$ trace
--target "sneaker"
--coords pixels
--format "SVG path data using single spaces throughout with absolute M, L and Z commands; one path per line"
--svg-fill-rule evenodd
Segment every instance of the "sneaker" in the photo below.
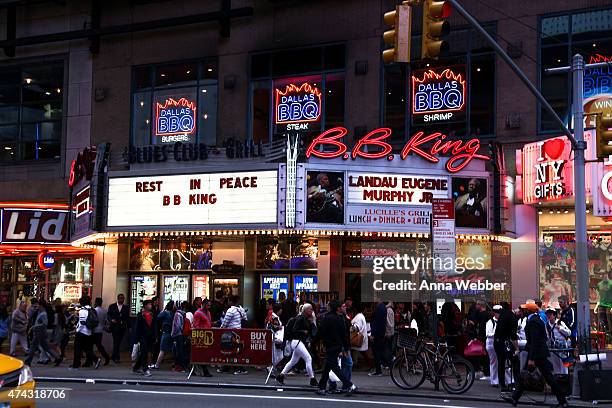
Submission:
M 239 369 L 235 370 L 233 374 L 236 375 L 243 375 L 248 374 L 248 371 L 244 369 Z
M 352 384 L 348 389 L 344 390 L 346 394 L 350 395 L 351 394 L 355 393 L 358 389 L 358 387 L 354 384 Z
M 99 369 L 100 366 L 102 361 L 99 357 L 94 366 L 94 369 Z
M 148 366 L 149 369 L 152 370 L 150 369 L 155 370 L 159 370 L 159 368 L 156 364 L 152 364 Z
M 383 373 L 381 372 L 371 372 L 367 374 L 369 375 L 367 376 L 374 377 L 379 377 L 383 376 Z
M 289 371 L 286 375 L 291 376 L 295 376 L 296 374 L 295 370 L 293 370 Z
M 310 379 L 310 386 L 316 387 L 318 386 L 318 382 L 314 377 Z
M 145 370 L 147 371 L 144 371 L 143 376 L 147 377 L 151 377 L 152 374 L 151 373 L 149 370 Z
M 217 373 L 223 373 L 226 371 L 222 370 L 224 369 L 218 368 L 216 370 Z
M 323 396 L 327 395 L 327 393 L 325 389 L 317 389 L 316 393 Z
M 283 385 L 284 385 L 284 376 L 283 374 L 279 374 L 276 376 L 276 380 L 278 384 Z
M 478 377 L 479 380 L 484 381 L 490 380 L 490 376 L 486 376 L 482 375 L 484 376 Z

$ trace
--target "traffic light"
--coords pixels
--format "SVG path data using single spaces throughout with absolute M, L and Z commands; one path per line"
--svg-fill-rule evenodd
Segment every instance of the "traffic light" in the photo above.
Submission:
M 450 23 L 446 19 L 450 16 L 451 10 L 451 4 L 447 1 L 424 0 L 423 5 L 423 23 L 422 40 L 421 59 L 436 59 L 441 55 L 448 53 L 449 49 L 449 45 L 447 41 L 440 39 L 450 33 Z
M 386 12 L 383 19 L 385 24 L 392 27 L 392 29 L 384 32 L 383 39 L 385 44 L 393 47 L 383 51 L 382 56 L 384 63 L 401 62 L 410 62 L 411 21 L 411 6 L 408 4 L 397 5 L 395 11 Z
M 607 159 L 612 153 L 612 116 L 608 113 L 602 113 L 601 115 L 597 115 L 597 126 L 596 130 L 597 146 L 597 159 Z

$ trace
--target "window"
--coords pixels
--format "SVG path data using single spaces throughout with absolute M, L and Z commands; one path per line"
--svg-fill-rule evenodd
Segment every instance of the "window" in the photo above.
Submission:
M 215 61 L 207 60 L 201 61 L 136 67 L 133 71 L 132 126 L 132 145 L 139 146 L 154 144 L 164 144 L 177 142 L 202 143 L 212 146 L 217 145 L 217 110 L 218 90 L 217 65 Z
M 446 58 L 435 63 L 415 63 L 410 66 L 406 64 L 383 65 L 383 81 L 384 91 L 382 95 L 383 110 L 382 126 L 393 129 L 392 138 L 395 146 L 401 147 L 408 137 L 419 131 L 427 132 L 438 131 L 459 137 L 474 136 L 483 137 L 494 136 L 495 132 L 495 56 L 493 51 L 479 34 L 470 29 L 457 29 L 452 31 L 448 40 L 451 45 L 451 54 Z M 451 68 L 464 76 L 467 81 L 467 106 L 464 115 L 460 115 L 458 120 L 441 121 L 424 123 L 411 117 L 412 100 L 411 78 L 414 70 L 437 69 L 443 67 Z M 411 56 L 416 61 L 420 58 L 421 35 L 412 37 Z M 495 33 L 496 24 L 484 24 L 488 32 Z
M 0 69 L 0 162 L 11 162 L 27 160 L 59 159 L 61 154 L 61 143 L 62 127 L 64 67 L 62 61 L 45 61 L 45 63 L 19 66 L 8 66 Z
M 540 19 L 540 53 L 539 57 L 540 73 L 540 88 L 542 93 L 562 120 L 570 123 L 571 73 L 548 74 L 544 71 L 548 68 L 571 65 L 571 57 L 577 53 L 583 54 L 586 63 L 600 61 L 612 57 L 612 9 L 581 12 L 571 14 L 551 16 L 545 16 Z M 547 112 L 540 108 L 539 123 L 540 132 L 559 132 L 558 125 Z M 585 84 L 587 80 L 588 68 L 585 72 Z M 585 110 L 589 111 L 589 107 L 585 104 Z M 595 113 L 595 109 L 589 112 Z
M 345 46 L 341 44 L 320 47 L 286 50 L 252 55 L 250 67 L 250 133 L 252 141 L 265 143 L 283 139 L 289 123 L 298 116 L 302 119 L 309 118 L 307 129 L 302 129 L 305 144 L 320 131 L 331 128 L 344 125 L 345 97 Z M 284 94 L 288 91 L 290 96 L 303 101 L 305 93 L 317 103 L 307 106 L 301 105 L 301 109 L 294 110 L 289 102 L 285 109 L 281 107 L 280 120 L 277 116 L 276 95 L 278 90 Z

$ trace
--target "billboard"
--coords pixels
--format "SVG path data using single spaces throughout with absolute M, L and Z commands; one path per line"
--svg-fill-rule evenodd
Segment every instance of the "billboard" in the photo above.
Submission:
M 193 329 L 191 335 L 191 364 L 208 364 L 250 366 L 270 366 L 272 362 L 273 343 L 271 330 L 259 329 L 236 329 L 215 328 L 211 329 Z

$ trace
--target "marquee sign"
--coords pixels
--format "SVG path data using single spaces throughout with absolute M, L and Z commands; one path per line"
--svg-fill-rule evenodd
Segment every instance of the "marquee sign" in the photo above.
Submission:
M 401 174 L 373 173 L 351 173 L 348 176 L 347 194 L 348 203 L 363 204 L 387 204 L 404 206 L 408 205 L 417 206 L 430 206 L 433 198 L 449 198 L 449 177 L 443 176 L 428 176 Z M 385 214 L 378 214 L 379 222 Z M 419 214 L 412 214 L 412 216 L 419 216 Z
M 155 176 L 111 178 L 109 182 L 107 227 L 142 226 L 209 225 L 246 224 L 277 223 L 277 171 L 263 171 Z
M 574 196 L 573 171 L 573 165 L 571 144 L 566 136 L 562 136 L 525 145 L 522 150 L 522 195 L 524 204 L 554 201 L 570 198 Z M 587 143 L 587 158 L 592 156 L 592 148 L 591 144 L 592 134 L 587 131 L 584 136 Z M 590 177 L 587 177 L 587 193 L 590 189 Z
M 590 68 L 585 68 L 583 83 L 583 104 L 585 114 L 601 113 L 608 112 L 612 113 L 612 67 L 608 65 L 604 67 Z M 589 63 L 610 62 L 612 58 L 596 54 L 598 55 L 590 57 Z M 594 116 L 588 116 L 586 127 L 593 127 L 596 125 Z
M 412 121 L 413 125 L 444 122 L 459 121 L 464 120 L 467 93 L 465 75 L 465 66 L 441 69 L 416 70 L 412 76 Z
M 316 122 L 320 120 L 322 101 L 322 95 L 320 90 L 316 87 L 307 82 L 298 86 L 294 84 L 286 85 L 284 89 L 275 88 L 275 123 L 278 125 L 286 125 L 286 130 L 309 130 L 308 122 Z
M 341 139 L 349 132 L 343 127 L 336 127 L 327 130 L 313 139 L 306 152 L 307 159 L 313 156 L 321 158 L 334 158 L 341 157 L 345 160 L 361 157 L 368 159 L 381 159 L 385 158 L 390 161 L 394 160 L 396 155 L 392 154 L 393 146 L 384 140 L 391 136 L 392 130 L 388 128 L 375 129 L 357 141 L 350 152 L 348 147 Z M 446 140 L 448 136 L 437 131 L 427 135 L 423 132 L 416 132 L 404 146 L 400 154 L 400 159 L 405 160 L 409 155 L 414 154 L 432 163 L 437 163 L 441 160 L 438 156 L 447 155 L 446 168 L 448 172 L 455 173 L 465 168 L 473 160 L 490 160 L 489 157 L 478 153 L 481 146 L 479 139 L 459 140 Z
M 190 141 L 187 135 L 194 134 L 196 127 L 196 103 L 185 98 L 180 98 L 178 101 L 172 98 L 168 98 L 163 104 L 156 102 L 155 125 L 155 135 L 162 137 L 162 142 Z M 172 136 L 182 135 L 182 137 L 172 137 Z

